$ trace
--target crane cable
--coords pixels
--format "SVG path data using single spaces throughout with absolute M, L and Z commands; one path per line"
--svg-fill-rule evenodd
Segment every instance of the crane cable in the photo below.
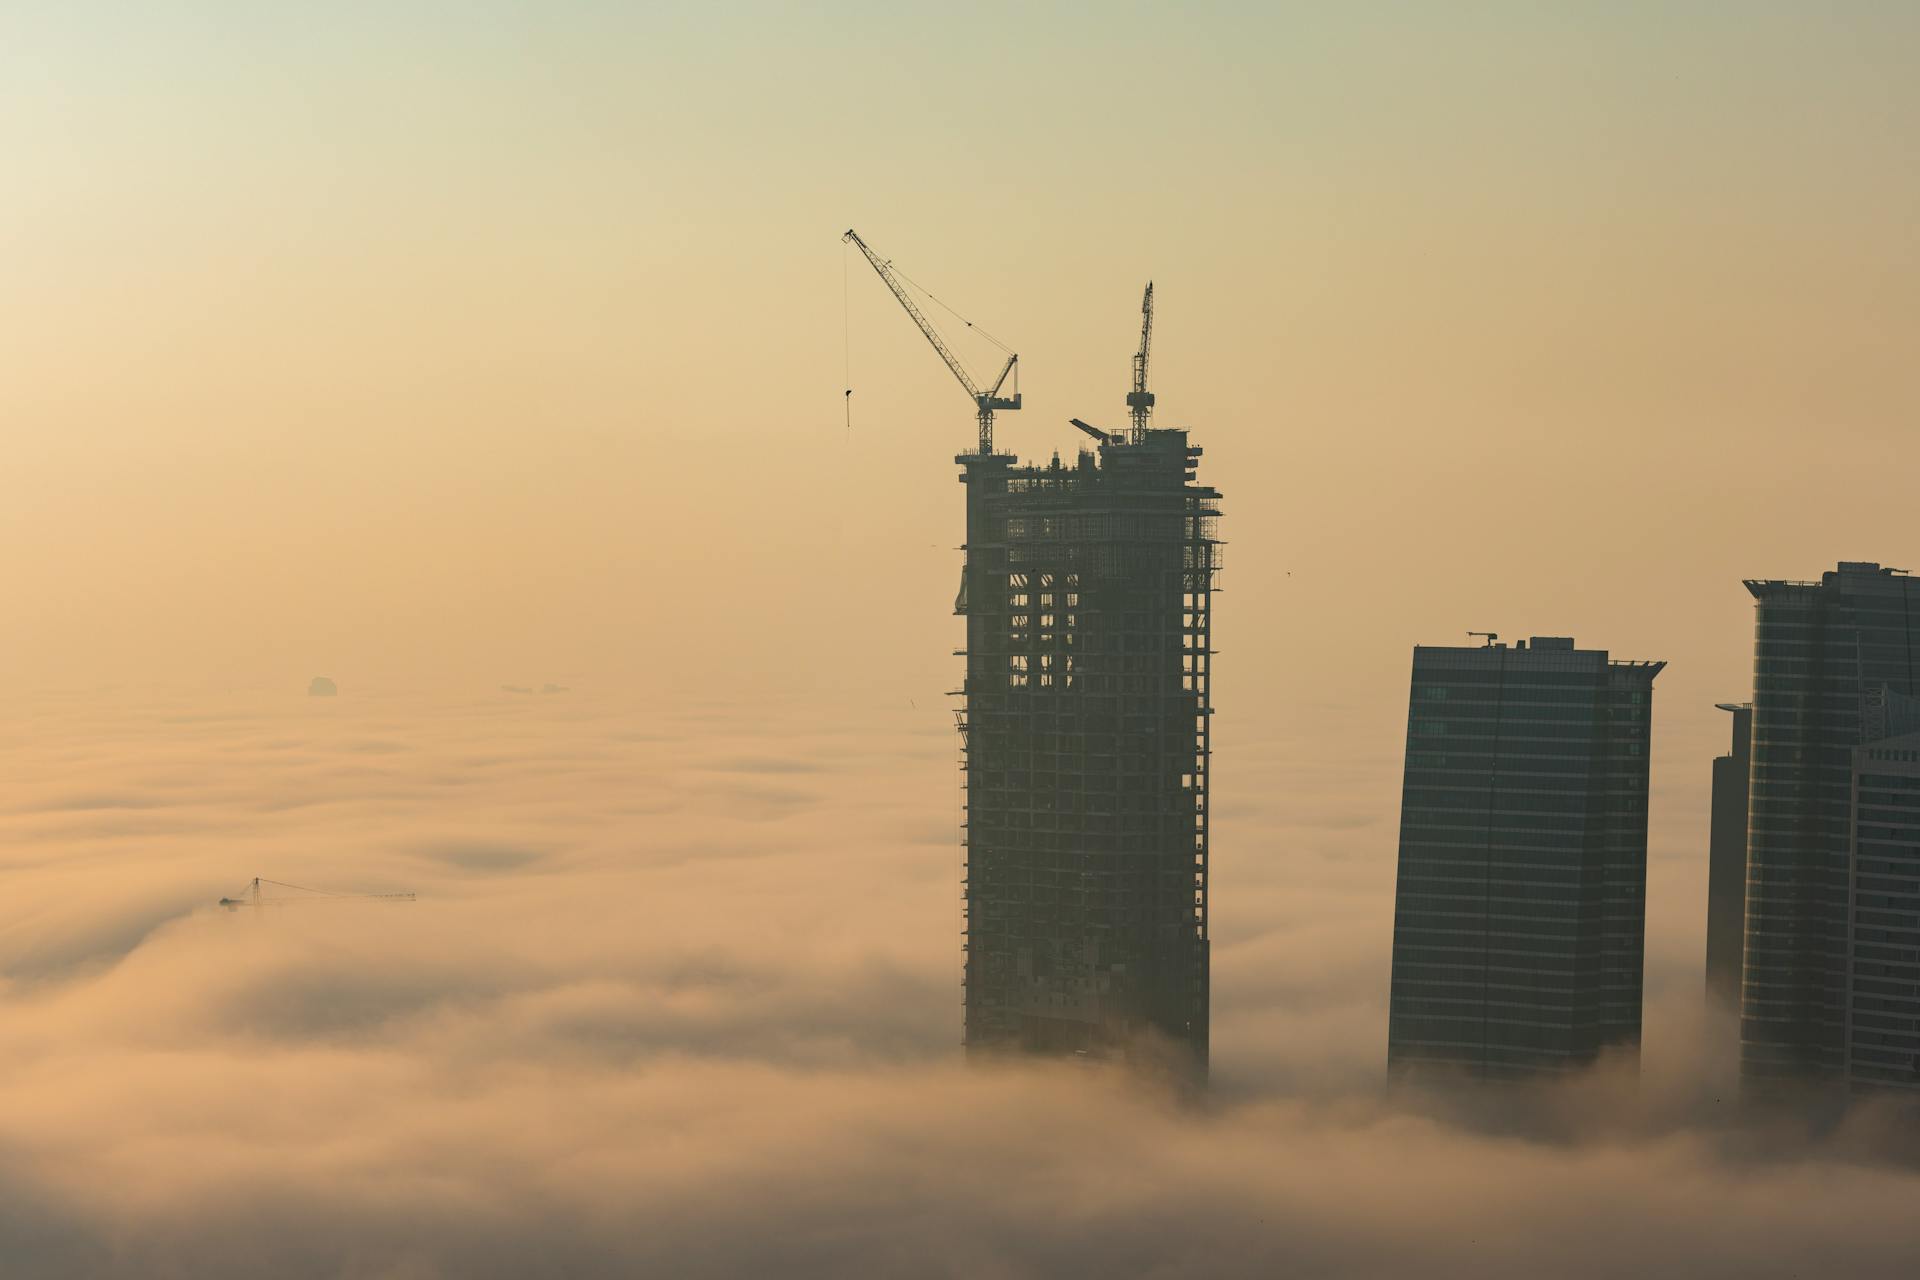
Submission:
M 842 239 L 843 259 L 843 384 L 845 388 L 843 398 L 845 412 L 847 441 L 851 442 L 851 399 L 852 393 L 850 367 L 850 315 L 849 252 L 846 241 Z
M 962 315 L 896 267 L 888 260 L 889 269 L 919 292 L 968 328 L 984 337 L 996 347 L 1010 355 L 1014 354 L 1011 348 L 987 331 Z
M 848 243 L 843 236 L 843 382 L 847 437 L 851 439 L 851 397 L 853 393 L 850 371 L 850 317 L 849 254 Z M 968 319 L 895 266 L 889 258 L 886 262 L 887 269 L 967 328 L 985 338 L 996 347 L 1010 356 L 1015 354 L 1012 349 L 987 330 Z M 1018 371 L 1016 367 L 1014 374 L 1016 389 L 1018 385 Z

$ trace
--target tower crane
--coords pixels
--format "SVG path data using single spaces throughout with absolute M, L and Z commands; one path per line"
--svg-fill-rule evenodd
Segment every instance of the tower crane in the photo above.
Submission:
M 1022 406 L 1016 371 L 1018 356 L 1011 352 L 991 387 L 983 391 L 927 318 L 910 298 L 889 260 L 881 259 L 853 229 L 848 229 L 842 238 L 859 249 L 975 403 L 978 423 L 978 449 L 982 456 L 993 453 L 992 434 L 993 415 L 998 410 L 1017 410 Z M 1009 397 L 1000 395 L 1010 376 L 1014 376 L 1015 389 Z
M 255 877 L 236 896 L 220 898 L 217 905 L 232 911 L 247 907 L 257 908 L 303 903 L 349 901 L 414 901 L 416 896 L 413 892 L 379 893 L 336 893 Z M 268 894 L 265 890 L 269 887 L 276 890 L 291 890 L 291 893 Z
M 1148 281 L 1143 296 L 1140 346 L 1132 361 L 1132 388 L 1126 399 L 1131 418 L 1131 441 L 1137 445 L 1143 443 L 1155 397 L 1147 388 L 1150 346 L 1153 323 L 1153 283 Z

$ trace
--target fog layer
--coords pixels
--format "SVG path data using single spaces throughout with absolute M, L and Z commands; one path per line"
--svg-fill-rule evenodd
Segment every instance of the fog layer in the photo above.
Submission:
M 944 713 L 910 707 L 827 728 L 804 702 L 673 708 L 594 694 L 304 697 L 278 694 L 177 699 L 106 690 L 15 701 L 0 765 L 12 781 L 1 826 L 0 1235 L 9 1274 L 52 1276 L 966 1275 L 1541 1275 L 1850 1273 L 1900 1275 L 1912 1260 L 1914 1179 L 1878 1115 L 1772 1130 L 1736 1121 L 1684 961 L 1655 951 L 1645 1079 L 1606 1067 L 1581 1083 L 1492 1103 L 1387 1096 L 1382 1081 L 1391 814 L 1370 808 L 1381 763 L 1326 761 L 1303 827 L 1248 803 L 1218 817 L 1215 1089 L 1197 1101 L 1112 1070 L 1064 1063 L 970 1070 L 959 1062 L 958 890 L 952 731 Z M 416 902 L 322 902 L 226 912 L 212 905 L 256 875 L 336 891 L 415 891 Z

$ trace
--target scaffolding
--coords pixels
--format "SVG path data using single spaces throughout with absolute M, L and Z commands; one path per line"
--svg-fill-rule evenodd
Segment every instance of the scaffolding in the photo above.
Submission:
M 966 674 L 958 717 L 961 734 L 965 1038 L 969 1052 L 1010 1049 L 1107 1055 L 1159 1038 L 1185 1047 L 1201 1071 L 1209 1053 L 1208 796 L 1210 757 L 1211 598 L 1220 564 L 1218 492 L 1195 482 L 1199 455 L 1183 431 L 1149 429 L 1136 441 L 1109 440 L 1071 465 L 1017 466 L 1008 455 L 970 454 L 957 457 L 967 489 L 966 561 L 956 611 L 967 618 Z

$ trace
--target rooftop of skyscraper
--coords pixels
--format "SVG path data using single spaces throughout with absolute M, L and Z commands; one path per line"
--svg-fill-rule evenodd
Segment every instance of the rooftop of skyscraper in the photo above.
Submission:
M 1855 562 L 1841 561 L 1833 571 L 1824 572 L 1819 581 L 1776 579 L 1744 579 L 1744 584 L 1756 598 L 1775 590 L 1788 589 L 1815 588 L 1832 584 L 1841 579 L 1883 579 L 1907 576 L 1909 571 L 1902 568 L 1886 567 L 1876 562 L 1859 561 Z

